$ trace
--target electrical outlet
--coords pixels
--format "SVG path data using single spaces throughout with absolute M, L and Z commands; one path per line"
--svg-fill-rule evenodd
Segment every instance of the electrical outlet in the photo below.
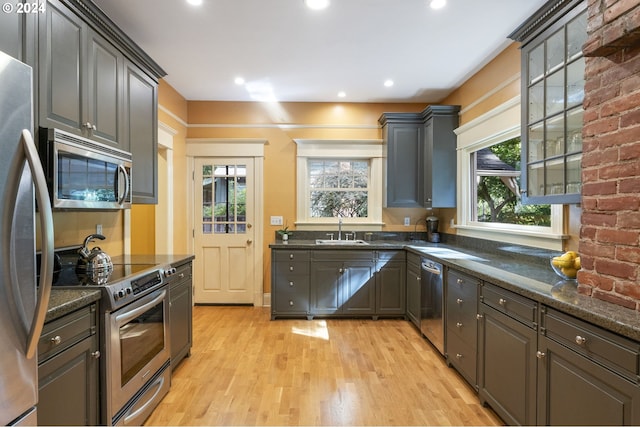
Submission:
M 410 226 L 410 217 L 405 217 L 404 220 L 404 226 Z
M 450 228 L 454 228 L 455 226 L 455 222 L 453 218 L 451 218 L 450 221 Z
M 102 234 L 103 232 L 103 228 L 102 224 L 97 224 L 96 227 L 96 234 Z
M 283 217 L 281 216 L 271 216 L 270 219 L 270 225 L 281 226 L 283 225 Z

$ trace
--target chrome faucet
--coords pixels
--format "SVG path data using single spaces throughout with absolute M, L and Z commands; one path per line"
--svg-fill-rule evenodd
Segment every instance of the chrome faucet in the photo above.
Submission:
M 342 217 L 338 216 L 338 240 L 342 240 Z

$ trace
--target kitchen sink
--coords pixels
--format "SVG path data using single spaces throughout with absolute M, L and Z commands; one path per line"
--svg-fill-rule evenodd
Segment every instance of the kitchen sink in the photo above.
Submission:
M 322 239 L 318 239 L 314 242 L 319 245 L 368 245 L 369 243 L 363 240 L 342 240 Z

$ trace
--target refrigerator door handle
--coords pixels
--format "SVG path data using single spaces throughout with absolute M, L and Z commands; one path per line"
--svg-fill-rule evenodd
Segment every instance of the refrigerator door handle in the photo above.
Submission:
M 52 212 L 45 176 L 32 135 L 28 130 L 24 129 L 21 136 L 21 141 L 25 155 L 31 170 L 35 188 L 35 196 L 39 207 L 41 232 L 41 252 L 40 279 L 36 307 L 29 334 L 27 339 L 26 356 L 30 359 L 36 355 L 37 347 L 43 327 L 46 314 L 48 307 L 52 284 L 54 259 L 54 232 Z

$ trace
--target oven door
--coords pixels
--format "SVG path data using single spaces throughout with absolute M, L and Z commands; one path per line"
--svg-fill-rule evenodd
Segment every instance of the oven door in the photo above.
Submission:
M 107 416 L 111 419 L 148 383 L 170 358 L 170 349 L 168 325 L 169 313 L 169 305 L 167 288 L 163 287 L 112 313 L 106 313 L 105 323 L 107 327 L 106 335 L 107 355 L 106 365 L 107 397 Z

